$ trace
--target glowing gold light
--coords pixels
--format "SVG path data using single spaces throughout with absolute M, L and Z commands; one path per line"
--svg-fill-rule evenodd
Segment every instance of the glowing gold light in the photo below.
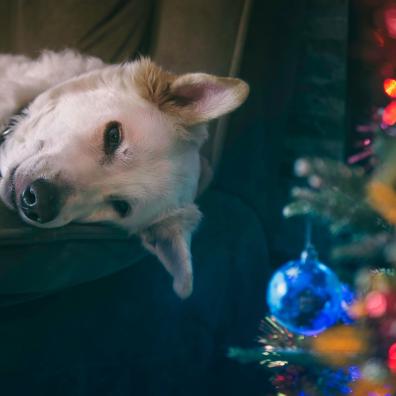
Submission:
M 385 93 L 389 96 L 393 98 L 395 98 L 396 96 L 396 80 L 392 78 L 387 78 L 389 79 L 385 79 L 383 84 Z

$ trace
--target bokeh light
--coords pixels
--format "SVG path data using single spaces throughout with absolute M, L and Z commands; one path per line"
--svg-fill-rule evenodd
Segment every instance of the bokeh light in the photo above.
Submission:
M 388 35 L 393 38 L 396 38 L 396 7 L 395 5 L 391 5 L 385 10 L 384 14 L 384 18 L 387 31 Z
M 393 101 L 386 106 L 383 112 L 382 119 L 383 123 L 389 126 L 394 125 L 396 122 L 396 101 Z
M 388 366 L 390 370 L 394 373 L 396 373 L 396 343 L 393 343 L 390 347 L 388 351 Z
M 389 96 L 393 98 L 395 98 L 396 96 L 396 80 L 392 78 L 387 78 L 386 80 L 385 78 L 383 85 L 385 93 Z
M 365 334 L 358 329 L 352 326 L 336 326 L 315 337 L 312 341 L 312 349 L 320 356 L 327 361 L 333 364 L 340 365 L 348 364 L 349 361 L 359 355 L 363 354 L 367 349 Z
M 376 291 L 372 291 L 366 296 L 365 301 L 365 306 L 368 316 L 373 317 L 381 317 L 386 312 L 387 306 L 387 302 L 386 297 L 383 293 Z

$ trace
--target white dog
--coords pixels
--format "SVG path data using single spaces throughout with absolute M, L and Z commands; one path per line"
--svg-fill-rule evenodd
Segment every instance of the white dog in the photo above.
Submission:
M 207 136 L 205 123 L 237 108 L 247 97 L 248 85 L 239 79 L 223 78 L 201 73 L 175 75 L 165 71 L 147 59 L 119 65 L 107 65 L 96 58 L 82 56 L 72 50 L 59 53 L 45 52 L 36 60 L 22 56 L 0 55 L 0 122 L 3 131 L 0 149 L 0 197 L 9 208 L 16 210 L 26 223 L 40 227 L 60 227 L 73 221 L 84 222 L 111 222 L 141 236 L 144 246 L 158 257 L 174 279 L 173 288 L 180 297 L 188 297 L 192 290 L 192 269 L 190 253 L 190 236 L 200 219 L 200 212 L 194 203 L 200 172 L 199 150 Z

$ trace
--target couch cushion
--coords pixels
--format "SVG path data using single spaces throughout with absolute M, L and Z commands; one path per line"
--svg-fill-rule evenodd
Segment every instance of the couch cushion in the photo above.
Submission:
M 154 60 L 160 64 L 178 73 L 195 72 L 205 72 L 220 75 L 237 76 L 242 55 L 249 18 L 252 0 L 160 0 L 156 9 L 156 16 L 151 41 L 150 53 Z M 222 117 L 220 121 L 212 122 L 210 138 L 202 151 L 214 170 L 216 168 L 220 159 L 226 131 L 227 117 Z
M 19 244 L 28 244 L 55 241 L 78 239 L 125 239 L 128 237 L 127 232 L 118 228 L 105 225 L 100 225 L 72 224 L 65 227 L 50 229 L 41 229 L 30 226 L 23 222 L 16 213 L 10 210 L 0 201 L 0 246 Z
M 83 225 L 73 224 L 57 229 L 38 229 L 24 224 L 15 214 L 0 204 L 0 304 L 14 302 L 68 287 L 103 277 L 128 266 L 137 261 L 147 254 L 137 237 L 129 237 L 126 231 L 113 227 L 101 225 Z
M 65 289 L 38 300 L 0 309 L 0 380 L 2 393 L 8 396 L 18 396 L 26 394 L 30 396 L 124 396 L 128 395 L 177 396 L 251 394 L 249 389 L 256 389 L 265 394 L 264 386 L 252 386 L 252 369 L 235 363 L 227 363 L 226 352 L 230 345 L 248 346 L 254 342 L 265 307 L 265 287 L 270 270 L 267 254 L 265 236 L 254 213 L 237 199 L 218 192 L 208 192 L 202 197 L 200 204 L 205 217 L 193 240 L 192 247 L 195 275 L 194 292 L 188 300 L 180 300 L 173 291 L 171 278 L 153 255 L 147 256 L 128 268 L 96 281 Z M 62 258 L 62 250 L 70 248 L 70 244 L 57 247 Z M 98 248 L 102 243 L 98 242 L 92 249 Z M 108 256 L 114 256 L 114 251 L 109 251 Z M 26 256 L 31 253 L 24 248 Z M 98 260 L 91 265 L 100 265 Z M 265 380 L 260 372 L 260 380 Z
M 108 62 L 118 62 L 130 58 L 138 52 L 150 26 L 150 17 L 154 4 L 154 0 L 111 0 L 101 1 L 89 0 L 85 1 L 73 0 L 49 1 L 45 0 L 25 1 L 2 0 L 0 6 L 0 20 L 3 32 L 7 33 L 0 36 L 0 52 L 20 53 L 34 55 L 43 49 L 61 50 L 65 48 L 75 48 L 85 53 L 97 56 Z

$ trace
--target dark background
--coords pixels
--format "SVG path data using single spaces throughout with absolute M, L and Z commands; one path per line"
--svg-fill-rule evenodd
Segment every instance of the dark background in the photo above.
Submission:
M 240 75 L 251 84 L 252 92 L 245 106 L 232 117 L 221 168 L 215 185 L 237 196 L 254 209 L 261 220 L 268 238 L 273 266 L 298 255 L 303 243 L 303 226 L 299 220 L 283 220 L 282 209 L 289 199 L 290 188 L 298 182 L 292 173 L 295 159 L 306 156 L 321 156 L 343 160 L 347 152 L 347 133 L 350 123 L 347 100 L 349 88 L 347 84 L 350 16 L 350 3 L 345 0 L 300 0 L 284 2 L 272 1 L 254 2 L 250 26 Z M 328 240 L 323 227 L 319 227 L 314 233 L 314 242 L 324 247 L 323 256 L 327 255 L 325 247 Z

